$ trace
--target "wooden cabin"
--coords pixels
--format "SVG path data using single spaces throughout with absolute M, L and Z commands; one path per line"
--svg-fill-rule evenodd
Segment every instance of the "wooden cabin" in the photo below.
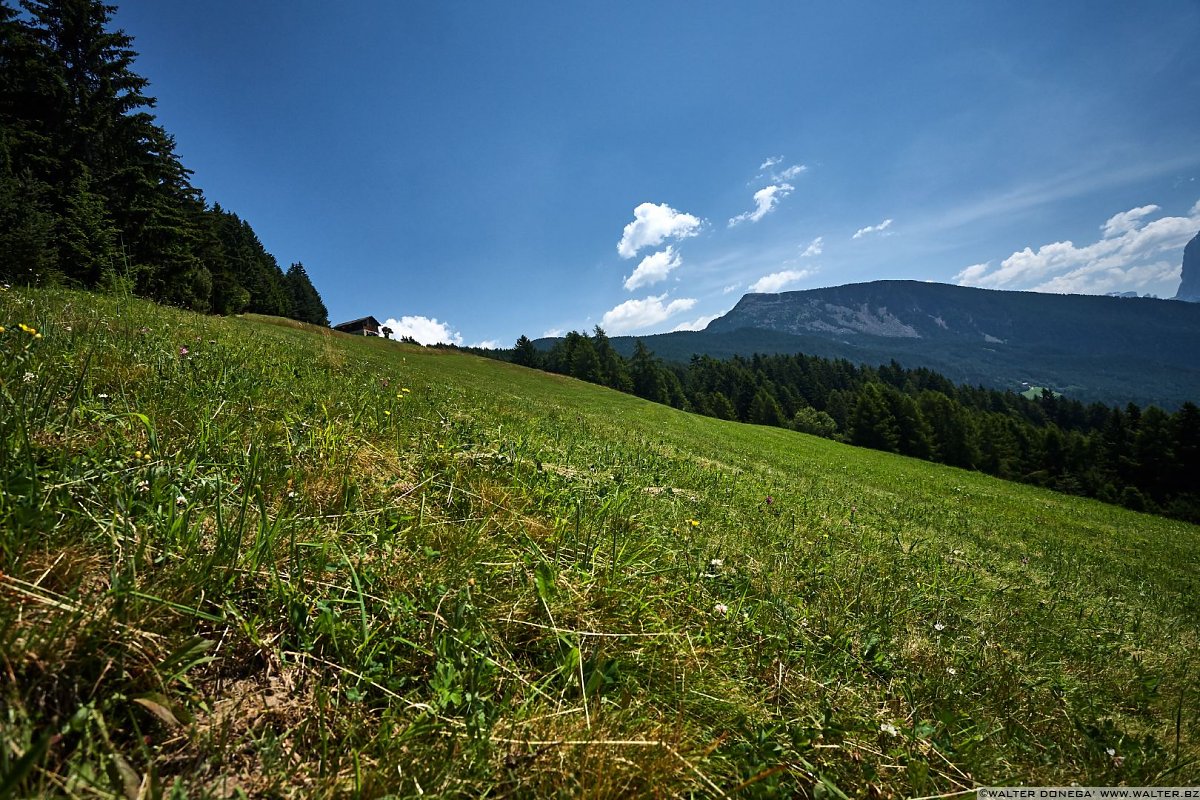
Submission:
M 381 336 L 381 324 L 375 317 L 371 316 L 366 317 L 346 322 L 333 326 L 334 330 L 354 335 L 373 336 Z

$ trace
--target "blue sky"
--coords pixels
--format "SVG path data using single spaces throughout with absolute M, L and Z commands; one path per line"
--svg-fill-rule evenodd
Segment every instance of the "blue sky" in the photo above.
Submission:
M 158 114 L 207 197 L 246 218 L 283 266 L 302 260 L 336 321 L 372 314 L 423 340 L 510 345 L 516 337 L 604 325 L 610 333 L 655 333 L 705 323 L 750 290 L 782 291 L 879 279 L 929 280 L 1008 289 L 1175 294 L 1183 246 L 1200 227 L 1200 2 L 908 3 L 672 3 L 269 2 L 124 0 L 114 21 L 134 37 L 138 68 L 159 100 Z

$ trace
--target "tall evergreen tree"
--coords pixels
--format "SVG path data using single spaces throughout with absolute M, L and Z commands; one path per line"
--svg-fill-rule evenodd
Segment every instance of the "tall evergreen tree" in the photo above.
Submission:
M 327 309 L 310 280 L 302 263 L 298 262 L 291 265 L 285 275 L 285 285 L 290 295 L 292 318 L 315 325 L 328 326 L 329 322 Z
M 540 355 L 531 340 L 526 335 L 521 335 L 517 340 L 514 347 L 513 362 L 519 365 L 534 368 L 540 367 L 541 363 Z

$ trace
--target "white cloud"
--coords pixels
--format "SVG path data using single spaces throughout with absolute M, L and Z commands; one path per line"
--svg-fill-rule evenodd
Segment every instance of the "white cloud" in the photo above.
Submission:
M 556 338 L 560 337 L 565 333 L 564 329 L 558 328 L 551 328 L 543 332 L 541 338 Z
M 894 220 L 889 217 L 877 225 L 861 228 L 853 235 L 852 239 L 859 239 L 866 235 L 877 232 L 881 232 L 890 227 Z
M 774 176 L 777 180 L 781 180 L 785 181 L 793 179 L 808 170 L 807 166 L 802 164 L 797 164 L 789 167 Z
M 435 319 L 422 316 L 403 316 L 398 320 L 389 318 L 383 325 L 394 330 L 393 338 L 411 337 L 423 345 L 440 344 L 444 343 L 462 345 L 463 341 L 461 334 L 453 330 L 448 323 L 439 322 Z
M 682 259 L 671 245 L 664 250 L 657 252 L 645 257 L 631 275 L 626 278 L 624 282 L 625 289 L 632 291 L 642 286 L 657 283 L 665 279 L 671 271 L 681 265 Z
M 1160 210 L 1160 206 L 1151 204 L 1116 214 L 1109 218 L 1102 227 L 1104 237 L 1108 238 L 1126 233 L 1137 228 L 1143 218 Z
M 634 221 L 625 226 L 622 237 L 617 246 L 618 253 L 624 258 L 633 258 L 642 247 L 653 247 L 660 244 L 668 238 L 681 239 L 698 235 L 702 224 L 701 220 L 695 216 L 677 211 L 666 204 L 654 204 L 646 202 L 639 205 L 634 209 Z
M 1067 293 L 1095 294 L 1119 290 L 1155 289 L 1164 293 L 1172 287 L 1168 285 L 1178 278 L 1181 251 L 1200 225 L 1200 201 L 1183 217 L 1168 216 L 1144 223 L 1144 218 L 1156 210 L 1158 206 L 1144 206 L 1114 215 L 1101 228 L 1105 236 L 1093 243 L 1077 247 L 1072 241 L 1055 242 L 1015 252 L 1001 262 L 998 268 L 989 271 L 990 263 L 973 265 L 959 272 L 954 279 L 961 285 Z
M 499 340 L 483 340 L 479 342 L 471 345 L 470 347 L 482 349 L 500 349 L 502 345 Z
M 802 164 L 794 164 L 780 171 L 776 171 L 775 167 L 783 163 L 783 156 L 769 157 L 760 164 L 756 180 L 769 176 L 771 183 L 780 183 L 788 181 L 807 171 L 808 167 Z
M 972 265 L 965 268 L 954 276 L 954 280 L 960 285 L 975 285 L 975 281 L 985 274 L 990 267 L 990 261 L 985 263 Z
M 729 220 L 729 227 L 735 226 L 745 221 L 757 222 L 774 209 L 778 202 L 791 193 L 794 187 L 786 182 L 765 187 L 752 195 L 757 207 L 754 211 L 741 214 Z
M 723 315 L 719 314 L 712 314 L 714 315 L 702 316 L 689 322 L 684 322 L 677 325 L 672 329 L 672 332 L 689 331 L 696 331 L 703 330 L 708 324 Z
M 783 270 L 762 277 L 749 287 L 752 293 L 774 293 L 791 284 L 801 280 L 813 274 L 811 270 Z
M 696 303 L 696 299 L 686 298 L 677 299 L 664 304 L 667 294 L 656 296 L 650 296 L 641 300 L 628 300 L 615 307 L 603 315 L 601 324 L 609 333 L 622 334 L 660 323 L 675 315 L 691 309 Z
M 735 283 L 727 286 L 723 288 L 722 293 L 724 294 L 728 294 L 738 290 L 740 285 Z
M 801 254 L 801 257 L 813 257 L 821 255 L 823 251 L 823 237 L 818 236 L 811 242 Z

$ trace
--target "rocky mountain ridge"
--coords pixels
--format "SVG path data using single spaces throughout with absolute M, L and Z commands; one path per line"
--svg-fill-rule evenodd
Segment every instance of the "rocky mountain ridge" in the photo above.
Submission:
M 1185 247 L 1182 265 L 1181 280 L 1175 299 L 1191 302 L 1200 302 L 1200 233 L 1198 233 Z
M 629 356 L 639 338 L 660 358 L 684 364 L 695 354 L 721 358 L 758 353 L 801 353 L 874 365 L 895 361 L 908 368 L 928 367 L 958 383 L 977 384 L 1022 391 L 1030 385 L 1048 387 L 1078 399 L 1122 406 L 1129 402 L 1172 409 L 1187 401 L 1200 401 L 1200 304 L 1142 297 L 1086 296 L 992 290 L 914 281 L 879 281 L 776 294 L 747 294 L 733 309 L 699 332 L 680 332 L 641 337 L 612 337 L 614 347 Z

